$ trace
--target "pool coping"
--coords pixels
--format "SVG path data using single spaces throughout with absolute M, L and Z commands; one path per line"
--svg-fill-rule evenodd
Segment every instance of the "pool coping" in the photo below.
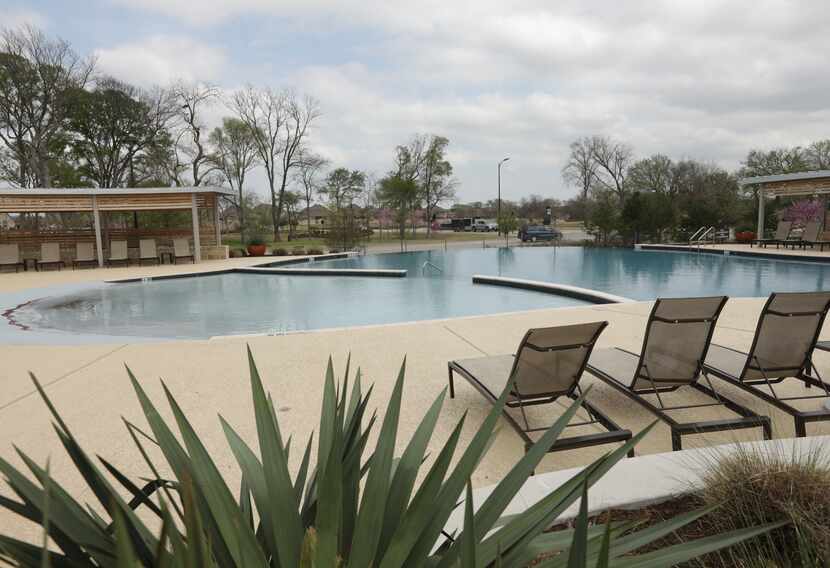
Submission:
M 269 260 L 251 267 L 239 267 L 220 269 L 208 271 L 199 271 L 151 277 L 139 277 L 111 280 L 102 281 L 107 284 L 116 284 L 155 281 L 218 275 L 233 273 L 248 268 L 260 268 L 277 267 L 286 265 L 312 263 L 319 261 L 335 260 L 349 258 L 356 255 L 356 253 L 333 253 L 324 255 L 308 256 L 297 258 L 290 257 L 277 260 Z M 264 259 L 269 257 L 261 257 Z
M 635 302 L 635 300 L 591 289 L 556 283 L 523 279 L 481 275 L 472 275 L 473 284 L 479 284 L 499 286 L 534 291 L 583 300 L 596 304 L 614 304 Z
M 407 270 L 399 269 L 339 269 L 317 268 L 291 268 L 269 267 L 244 267 L 232 269 L 232 273 L 272 275 L 275 274 L 280 275 L 319 276 L 373 277 L 392 278 L 401 278 L 407 276 Z
M 797 255 L 777 253 L 765 251 L 752 252 L 728 249 L 716 249 L 701 247 L 692 247 L 685 245 L 659 244 L 647 244 L 643 243 L 634 245 L 634 250 L 650 251 L 682 252 L 687 253 L 701 253 L 725 256 L 736 256 L 744 258 L 756 258 L 772 260 L 780 260 L 794 262 L 821 263 L 824 264 L 830 263 L 830 256 Z

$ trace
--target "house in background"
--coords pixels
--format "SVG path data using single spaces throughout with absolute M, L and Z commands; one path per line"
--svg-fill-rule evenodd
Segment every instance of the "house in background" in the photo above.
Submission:
M 307 222 L 305 221 L 310 218 L 311 227 L 325 227 L 330 213 L 328 209 L 322 205 L 316 204 L 307 209 L 301 211 L 296 215 L 300 224 Z

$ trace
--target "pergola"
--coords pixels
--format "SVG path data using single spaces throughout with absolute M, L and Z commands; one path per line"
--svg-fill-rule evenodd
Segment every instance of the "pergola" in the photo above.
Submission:
M 221 246 L 221 234 L 219 218 L 219 198 L 224 195 L 231 195 L 231 191 L 217 187 L 166 187 L 162 188 L 65 188 L 38 189 L 18 188 L 0 188 L 0 213 L 88 213 L 92 215 L 92 227 L 80 230 L 52 229 L 42 230 L 26 230 L 16 229 L 0 230 L 0 243 L 17 243 L 23 246 L 35 246 L 40 242 L 58 242 L 63 245 L 73 245 L 77 242 L 95 240 L 99 266 L 104 266 L 104 237 L 136 240 L 140 238 L 192 236 L 194 247 L 194 258 L 197 263 L 201 260 L 203 246 Z M 191 227 L 184 229 L 164 230 L 136 227 L 110 229 L 102 218 L 109 212 L 170 212 L 191 211 Z
M 759 201 L 757 234 L 759 238 L 764 238 L 765 201 L 766 197 L 800 197 L 824 195 L 830 194 L 830 170 L 821 170 L 805 172 L 744 178 L 739 180 L 740 186 L 759 185 L 758 197 Z

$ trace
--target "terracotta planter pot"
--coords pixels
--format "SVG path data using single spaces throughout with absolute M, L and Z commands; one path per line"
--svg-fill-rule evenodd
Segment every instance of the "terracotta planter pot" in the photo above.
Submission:
M 247 245 L 247 251 L 250 256 L 264 256 L 266 252 L 266 245 Z

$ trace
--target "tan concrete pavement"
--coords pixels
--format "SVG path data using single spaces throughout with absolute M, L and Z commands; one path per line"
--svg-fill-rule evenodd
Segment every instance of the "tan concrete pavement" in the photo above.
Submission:
M 302 445 L 318 424 L 322 384 L 327 357 L 332 353 L 339 376 L 349 352 L 354 365 L 362 368 L 366 383 L 375 383 L 372 407 L 385 408 L 400 362 L 407 356 L 407 374 L 400 438 L 407 441 L 428 406 L 447 384 L 446 362 L 450 359 L 512 352 L 527 328 L 607 319 L 611 324 L 600 340 L 600 345 L 639 349 L 650 303 L 539 310 L 512 314 L 292 334 L 277 336 L 76 347 L 0 345 L 0 456 L 20 464 L 11 445 L 15 444 L 42 464 L 48 457 L 54 476 L 83 500 L 91 500 L 53 433 L 45 406 L 35 392 L 25 372 L 32 369 L 87 451 L 104 456 L 134 478 L 149 475 L 121 421 L 121 416 L 144 427 L 144 422 L 123 365 L 129 365 L 166 417 L 170 417 L 158 379 L 163 377 L 234 488 L 238 483 L 238 470 L 222 434 L 217 414 L 224 416 L 250 444 L 257 446 L 244 348 L 251 346 L 267 389 L 273 394 L 282 429 Z M 490 406 L 464 381 L 457 381 L 456 398 L 446 401 L 429 451 L 433 456 L 464 412 L 469 412 L 461 446 L 468 442 Z M 748 348 L 763 299 L 731 299 L 722 316 L 714 339 L 729 346 Z M 521 441 L 505 424 L 472 480 L 477 487 L 498 481 L 523 453 Z M 584 383 L 594 385 L 589 397 L 622 426 L 637 432 L 653 420 L 642 408 L 588 375 Z M 542 472 L 584 465 L 608 448 L 598 447 L 548 455 L 537 470 Z M 773 415 L 776 437 L 791 437 L 793 432 L 792 420 L 743 393 L 723 386 L 724 392 L 762 414 Z M 684 437 L 684 443 L 690 447 L 761 438 L 758 429 Z M 669 430 L 660 424 L 637 449 L 639 454 L 670 451 Z M 15 532 L 32 538 L 37 532 L 0 513 L 0 533 Z M 718 416 L 720 410 L 700 409 L 687 412 L 687 420 Z M 822 374 L 830 377 L 830 356 L 821 352 L 816 361 Z M 550 422 L 559 413 L 553 408 L 536 408 L 533 415 Z M 809 433 L 830 433 L 830 425 L 809 425 Z M 296 468 L 300 452 L 292 452 Z M 798 386 L 781 392 L 801 391 Z
M 287 257 L 244 257 L 221 260 L 207 260 L 197 264 L 187 263 L 172 265 L 168 264 L 155 266 L 138 266 L 134 265 L 123 267 L 79 269 L 64 268 L 63 270 L 23 271 L 15 273 L 11 272 L 0 273 L 0 293 L 15 292 L 27 289 L 94 281 L 164 276 L 188 273 L 198 273 L 261 264 Z

